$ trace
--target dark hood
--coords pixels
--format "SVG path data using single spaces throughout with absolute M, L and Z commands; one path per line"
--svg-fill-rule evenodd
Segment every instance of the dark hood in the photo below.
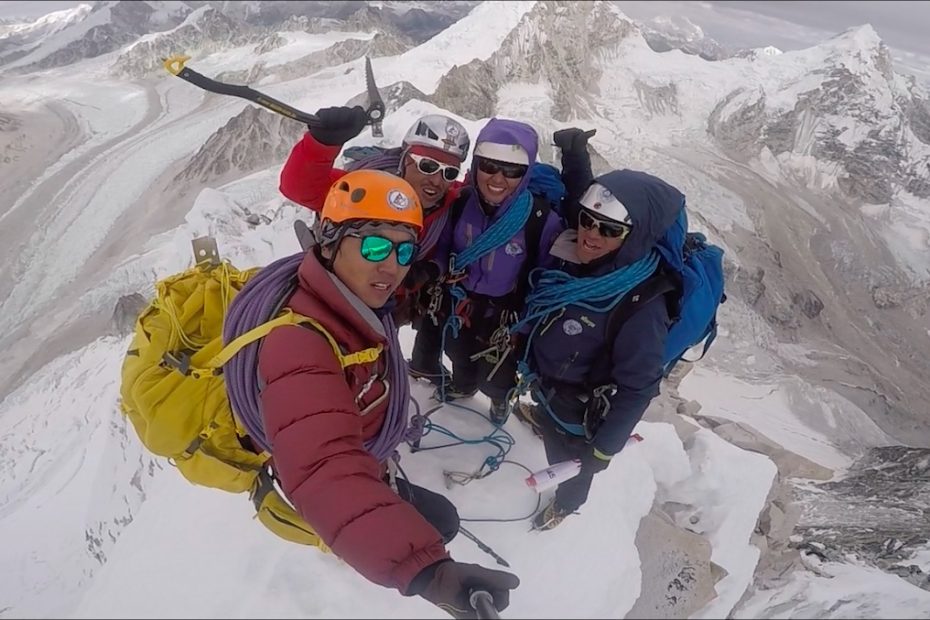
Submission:
M 685 196 L 677 189 L 655 176 L 639 171 L 625 169 L 610 172 L 598 177 L 593 181 L 604 186 L 625 205 L 631 217 L 633 228 L 632 232 L 610 261 L 614 268 L 626 266 L 642 258 L 655 248 L 682 213 L 685 205 Z

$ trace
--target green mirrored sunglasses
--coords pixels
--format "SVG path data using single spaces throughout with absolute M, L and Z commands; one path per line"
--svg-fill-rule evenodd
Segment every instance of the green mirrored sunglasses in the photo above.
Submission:
M 412 241 L 395 242 L 385 237 L 378 235 L 349 234 L 345 235 L 361 239 L 360 252 L 362 257 L 371 262 L 381 262 L 389 257 L 392 251 L 396 251 L 396 259 L 399 266 L 409 266 L 413 261 L 417 252 L 417 244 Z

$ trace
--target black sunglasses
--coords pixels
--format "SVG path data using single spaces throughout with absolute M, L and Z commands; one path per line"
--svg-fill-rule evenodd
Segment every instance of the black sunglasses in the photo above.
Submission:
M 623 223 L 603 220 L 596 217 L 587 210 L 581 209 L 579 216 L 579 223 L 583 228 L 591 230 L 596 228 L 599 234 L 606 238 L 619 238 L 622 240 L 628 236 L 633 229 L 630 225 Z
M 455 181 L 459 177 L 460 170 L 458 167 L 442 163 L 428 157 L 411 153 L 409 156 L 415 163 L 419 171 L 423 174 L 429 176 L 441 171 L 443 179 L 449 182 Z
M 494 175 L 500 172 L 505 178 L 514 179 L 522 178 L 527 172 L 528 166 L 524 165 L 498 161 L 481 157 L 477 157 L 477 165 L 478 169 L 487 174 Z

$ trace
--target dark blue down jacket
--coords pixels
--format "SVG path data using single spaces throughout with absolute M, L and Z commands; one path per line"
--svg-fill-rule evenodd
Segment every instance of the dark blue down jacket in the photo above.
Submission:
M 658 393 L 663 371 L 663 355 L 670 322 L 669 306 L 665 294 L 654 295 L 657 290 L 669 291 L 669 279 L 661 265 L 656 274 L 632 290 L 623 300 L 628 315 L 611 343 L 607 342 L 609 312 L 599 313 L 571 305 L 548 326 L 541 325 L 532 341 L 531 364 L 540 377 L 540 382 L 560 425 L 571 434 L 584 436 L 583 420 L 585 405 L 578 399 L 598 385 L 615 384 L 618 390 L 610 399 L 609 410 L 593 440 L 594 447 L 606 454 L 615 454 L 621 450 L 651 401 Z M 553 246 L 552 255 L 561 256 L 560 268 L 575 276 L 588 277 L 603 275 L 641 259 L 653 249 L 684 208 L 685 198 L 681 192 L 654 176 L 639 171 L 621 170 L 605 174 L 594 180 L 610 190 L 627 207 L 632 219 L 633 231 L 616 252 L 590 264 L 582 265 L 570 260 L 577 231 L 571 230 L 562 234 Z

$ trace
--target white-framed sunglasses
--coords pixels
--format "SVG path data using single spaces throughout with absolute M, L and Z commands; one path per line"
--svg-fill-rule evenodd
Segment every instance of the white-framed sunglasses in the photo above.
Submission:
M 460 168 L 452 165 L 444 164 L 426 156 L 409 153 L 408 155 L 414 162 L 421 173 L 429 176 L 441 172 L 443 179 L 450 182 L 455 181 L 458 177 L 460 173 Z

